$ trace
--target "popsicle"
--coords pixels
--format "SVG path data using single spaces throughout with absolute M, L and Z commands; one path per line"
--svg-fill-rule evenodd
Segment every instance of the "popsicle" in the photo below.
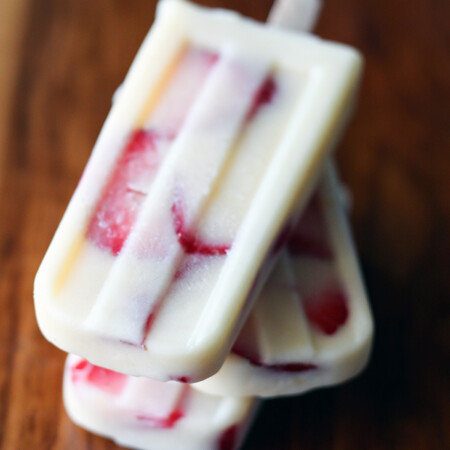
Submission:
M 159 4 L 156 21 L 138 54 L 102 130 L 84 174 L 38 272 L 35 283 L 35 305 L 39 326 L 47 339 L 67 351 L 81 355 L 94 364 L 128 374 L 146 376 L 160 380 L 200 381 L 216 372 L 223 363 L 279 251 L 276 240 L 285 224 L 301 210 L 315 183 L 325 157 L 329 155 L 349 117 L 360 74 L 361 60 L 356 50 L 304 34 L 285 31 L 245 19 L 232 12 L 199 8 L 179 0 L 165 0 Z
M 335 173 L 330 162 L 318 190 L 312 196 L 293 234 L 287 243 L 281 262 L 272 273 L 224 365 L 215 375 L 192 386 L 205 392 L 224 395 L 268 397 L 301 393 L 316 388 L 340 383 L 354 376 L 363 369 L 369 357 L 373 333 L 373 324 L 367 298 L 340 195 L 340 187 Z
M 237 449 L 243 441 L 257 407 L 257 401 L 249 398 L 230 398 L 205 394 L 193 389 L 188 385 L 174 382 L 163 383 L 149 379 L 125 375 L 95 366 L 79 356 L 69 355 L 66 361 L 63 386 L 65 407 L 72 420 L 77 424 L 93 432 L 112 439 L 122 446 L 150 450 L 230 450 Z

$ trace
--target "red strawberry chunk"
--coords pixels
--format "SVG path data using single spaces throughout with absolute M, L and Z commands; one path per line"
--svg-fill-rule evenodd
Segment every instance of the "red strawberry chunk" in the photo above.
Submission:
M 157 144 L 159 137 L 154 131 L 138 130 L 131 134 L 122 153 L 117 162 L 111 177 L 105 187 L 89 224 L 87 233 L 87 237 L 101 249 L 110 250 L 114 256 L 119 254 L 134 224 L 141 205 L 147 193 L 139 187 L 144 185 L 153 171 L 159 166 L 159 155 L 157 151 Z
M 317 366 L 311 363 L 294 361 L 295 362 L 281 363 L 268 363 L 263 361 L 259 353 L 257 345 L 257 332 L 252 323 L 250 318 L 246 323 L 232 349 L 232 353 L 236 354 L 236 355 L 246 359 L 251 365 L 278 372 L 286 372 L 297 373 L 317 369 Z
M 277 372 L 283 372 L 298 373 L 317 369 L 318 367 L 314 364 L 306 362 L 299 362 L 277 363 L 267 363 L 262 361 L 258 358 L 251 354 L 247 354 L 241 350 L 243 348 L 233 347 L 232 352 L 237 355 L 248 360 L 251 365 Z
M 216 64 L 219 59 L 219 54 L 217 53 L 205 50 L 195 49 L 196 50 L 191 50 L 193 51 L 202 58 L 206 64 L 208 70 L 210 69 Z
M 136 415 L 136 419 L 140 422 L 145 426 L 151 428 L 155 428 L 166 429 L 173 428 L 179 420 L 185 416 L 184 406 L 186 399 L 189 394 L 189 389 L 185 388 L 179 397 L 176 403 L 171 411 L 164 416 L 155 415 L 151 413 L 143 413 Z
M 239 430 L 237 425 L 233 425 L 229 427 L 220 435 L 219 439 L 218 448 L 220 450 L 233 450 L 235 449 L 237 444 L 238 430 Z
M 190 383 L 190 378 L 187 376 L 173 376 L 175 377 L 170 377 L 170 380 L 176 381 L 182 383 Z
M 312 370 L 316 370 L 318 368 L 315 364 L 302 362 L 293 362 L 289 363 L 262 365 L 271 370 L 279 372 L 283 372 L 298 373 Z
M 167 417 L 158 417 L 144 414 L 140 414 L 136 416 L 137 420 L 141 422 L 144 422 L 147 427 L 151 428 L 155 428 L 166 429 L 173 428 L 178 420 L 184 417 L 184 412 L 178 409 L 174 409 Z
M 83 359 L 71 368 L 72 374 L 72 381 L 75 383 L 79 381 L 93 385 L 102 390 L 112 394 L 119 394 L 124 387 L 127 381 L 127 376 L 107 369 L 96 366 Z
M 345 293 L 340 289 L 336 288 L 332 288 L 323 291 L 315 295 L 313 294 L 306 297 L 303 302 L 306 315 L 310 323 L 327 335 L 331 335 L 337 332 L 339 328 L 345 324 L 349 316 L 349 310 Z
M 246 120 L 251 121 L 256 115 L 262 107 L 270 103 L 273 99 L 277 91 L 277 86 L 273 77 L 269 75 L 264 81 L 254 96 L 249 110 L 247 114 Z
M 214 245 L 203 242 L 201 239 L 198 239 L 194 232 L 188 229 L 185 224 L 185 218 L 183 206 L 179 197 L 178 195 L 172 206 L 172 212 L 174 228 L 179 242 L 185 253 L 189 254 L 212 255 L 225 255 L 231 247 L 230 245 Z

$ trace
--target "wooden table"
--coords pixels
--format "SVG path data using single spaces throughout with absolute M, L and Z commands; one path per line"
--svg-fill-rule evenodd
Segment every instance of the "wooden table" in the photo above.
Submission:
M 357 115 L 339 148 L 339 162 L 343 177 L 354 193 L 353 224 L 377 325 L 377 333 L 371 365 L 360 378 L 343 386 L 298 397 L 266 402 L 247 441 L 245 449 L 442 449 L 450 447 L 449 330 L 449 232 L 450 218 L 449 185 L 450 175 L 448 117 L 450 70 L 448 20 L 450 7 L 447 1 L 327 0 L 318 28 L 318 35 L 355 45 L 367 56 L 367 66 Z M 44 449 L 111 449 L 117 447 L 74 426 L 65 415 L 61 400 L 62 353 L 45 341 L 36 325 L 32 300 L 33 277 L 81 173 L 109 107 L 112 93 L 121 81 L 153 18 L 154 0 L 0 0 L 0 410 L 0 448 L 7 450 Z M 209 5 L 230 7 L 260 19 L 266 18 L 270 0 L 225 0 L 201 2 Z

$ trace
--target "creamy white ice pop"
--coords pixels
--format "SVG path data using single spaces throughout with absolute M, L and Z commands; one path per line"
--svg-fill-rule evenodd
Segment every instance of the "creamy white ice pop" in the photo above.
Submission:
M 339 197 L 340 189 L 336 176 L 330 164 L 317 192 L 311 198 L 284 250 L 281 262 L 271 275 L 224 365 L 215 375 L 193 386 L 205 392 L 224 395 L 268 397 L 301 393 L 315 388 L 337 384 L 354 376 L 363 369 L 369 357 L 373 332 L 373 323 L 346 216 Z
M 87 360 L 70 354 L 66 362 L 63 387 L 65 407 L 71 419 L 77 424 L 93 432 L 112 439 L 122 446 L 148 450 L 231 450 L 239 448 L 249 427 L 257 405 L 257 400 L 246 398 L 230 398 L 205 394 L 195 390 L 188 385 L 174 382 L 161 383 L 150 379 L 128 376 L 92 365 Z
M 321 165 L 335 143 L 349 116 L 360 71 L 360 57 L 355 50 L 304 34 L 289 32 L 248 20 L 228 11 L 200 9 L 179 0 L 166 0 L 159 5 L 157 19 L 136 58 L 104 126 L 84 174 L 38 272 L 35 284 L 35 306 L 40 329 L 51 342 L 67 351 L 81 355 L 97 365 L 133 375 L 142 375 L 161 380 L 199 381 L 216 372 L 222 364 L 265 278 L 264 262 L 271 262 L 275 239 L 293 211 L 302 208 L 318 176 Z

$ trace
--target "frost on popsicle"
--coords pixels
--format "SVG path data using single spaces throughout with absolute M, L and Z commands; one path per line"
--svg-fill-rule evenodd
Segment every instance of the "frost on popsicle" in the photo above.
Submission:
M 232 240 L 213 242 L 202 236 L 198 226 L 204 211 L 214 197 L 215 182 L 212 177 L 213 172 L 218 177 L 226 170 L 229 146 L 234 147 L 228 140 L 235 133 L 239 134 L 239 128 L 245 128 L 258 114 L 260 110 L 271 102 L 277 93 L 277 86 L 273 75 L 262 76 L 265 71 L 227 55 L 224 60 L 216 54 L 197 49 L 187 49 L 184 53 L 156 107 L 145 121 L 143 127 L 132 131 L 116 162 L 115 167 L 92 214 L 87 231 L 87 238 L 99 248 L 116 256 L 120 255 L 138 220 L 146 235 L 139 238 L 141 249 L 149 248 L 140 252 L 162 256 L 177 269 L 170 275 L 160 266 L 161 280 L 167 277 L 179 282 L 189 262 L 189 255 L 212 256 L 226 256 L 232 246 Z M 182 168 L 165 163 L 178 144 L 177 139 L 187 127 L 182 139 L 205 146 L 205 138 L 209 144 L 205 151 L 219 155 L 212 165 L 198 158 L 195 164 L 199 165 L 199 178 L 204 180 L 203 186 L 193 177 L 187 178 Z M 166 168 L 167 187 L 163 199 L 152 197 L 160 205 L 153 207 L 154 214 L 148 223 L 139 216 L 160 172 Z M 122 342 L 143 345 L 169 288 L 162 288 L 152 301 L 139 338 L 122 338 Z M 227 88 L 234 94 L 242 92 L 241 98 L 236 101 L 217 91 L 210 91 L 221 97 L 215 104 L 214 112 L 209 112 L 210 97 L 199 86 L 214 76 L 228 82 Z M 181 84 L 177 77 L 189 71 L 196 74 L 191 91 L 176 110 L 176 117 L 173 117 L 174 99 L 171 89 L 179 93 Z M 225 130 L 222 143 L 219 138 L 211 140 L 211 135 Z M 181 252 L 172 251 L 174 241 L 178 242 Z M 215 75 L 210 75 L 212 69 L 222 64 Z M 188 120 L 187 116 L 191 108 L 197 108 Z M 198 95 L 209 99 L 196 102 Z M 171 178 L 167 174 L 171 169 L 174 173 Z M 168 205 L 170 209 L 170 214 L 165 213 Z M 160 228 L 164 222 L 165 231 Z
M 184 123 L 190 106 L 189 102 L 178 108 L 176 117 L 166 116 L 166 105 L 162 102 L 160 116 L 153 119 L 159 129 L 150 122 L 151 129 L 137 128 L 131 132 L 94 212 L 88 225 L 87 238 L 104 250 L 109 250 L 115 257 L 119 254 L 134 225 L 141 207 L 162 160 Z M 173 223 L 180 245 L 187 254 L 216 255 L 225 255 L 231 244 L 214 245 L 203 241 L 197 236 L 195 230 L 187 229 L 185 225 L 182 193 L 175 193 L 172 207 Z M 200 73 L 198 83 L 204 82 L 209 72 L 219 59 L 219 54 L 191 48 L 181 57 L 178 72 L 193 70 L 192 66 L 196 66 Z M 270 103 L 276 94 L 277 86 L 274 78 L 271 74 L 264 81 L 254 95 L 246 117 L 246 122 L 253 120 L 261 108 Z M 166 102 L 171 104 L 172 98 Z

